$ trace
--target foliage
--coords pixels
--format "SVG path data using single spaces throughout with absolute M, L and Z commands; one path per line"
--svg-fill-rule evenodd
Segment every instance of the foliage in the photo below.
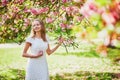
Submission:
M 11 69 L 7 69 L 9 70 L 1 71 L 0 74 L 0 80 L 24 80 L 25 76 L 24 78 L 25 72 L 24 70 Z
M 108 72 L 104 73 L 99 73 L 84 71 L 85 72 L 81 71 L 76 71 L 78 72 L 70 73 L 64 73 L 60 74 L 52 75 L 50 77 L 51 80 L 70 80 L 77 79 L 92 80 L 97 80 L 95 79 L 104 80 L 109 80 L 116 79 L 117 80 L 118 79 L 116 75 L 113 73 L 106 73 Z M 24 80 L 25 71 L 24 70 L 14 69 L 8 69 L 10 70 L 6 70 L 6 72 L 4 71 L 0 71 L 3 73 L 0 73 L 0 79 L 3 80 Z

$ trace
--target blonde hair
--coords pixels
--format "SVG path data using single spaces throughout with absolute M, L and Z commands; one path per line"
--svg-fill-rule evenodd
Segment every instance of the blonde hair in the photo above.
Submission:
M 44 39 L 42 40 L 46 42 L 47 41 L 46 38 L 46 30 L 44 24 L 44 22 L 38 19 L 35 19 L 31 22 L 36 21 L 38 21 L 40 23 L 41 27 L 40 34 L 41 32 L 41 38 Z M 34 38 L 36 33 L 32 28 L 31 33 L 31 37 Z M 32 24 L 32 26 L 33 26 L 33 25 Z

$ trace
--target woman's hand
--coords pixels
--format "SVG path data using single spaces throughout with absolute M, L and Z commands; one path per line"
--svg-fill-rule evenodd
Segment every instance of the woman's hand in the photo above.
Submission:
M 37 58 L 43 55 L 43 51 L 39 51 L 36 55 L 36 59 Z
M 56 52 L 56 49 L 66 40 L 64 38 L 60 37 L 59 36 L 58 41 L 59 41 L 57 45 L 52 49 L 50 49 L 49 43 L 48 45 L 48 49 L 46 50 L 48 54 L 49 55 L 53 53 L 55 50 Z

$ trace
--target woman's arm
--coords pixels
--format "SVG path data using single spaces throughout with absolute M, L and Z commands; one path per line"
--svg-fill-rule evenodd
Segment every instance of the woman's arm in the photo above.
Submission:
M 50 49 L 50 45 L 48 43 L 48 49 L 46 51 L 48 55 L 52 54 L 55 50 L 56 51 L 57 48 L 63 43 L 64 39 L 65 38 L 60 37 L 58 41 L 59 41 L 58 45 L 52 49 Z
M 60 42 L 57 46 L 52 49 L 50 49 L 50 45 L 48 43 L 48 47 L 46 51 L 48 55 L 52 54 L 53 52 L 57 50 L 57 49 L 61 44 Z
M 35 55 L 29 54 L 27 52 L 29 48 L 31 45 L 31 43 L 27 42 L 26 41 L 25 46 L 23 52 L 22 57 L 31 58 L 37 58 L 43 55 L 43 52 L 41 52 Z

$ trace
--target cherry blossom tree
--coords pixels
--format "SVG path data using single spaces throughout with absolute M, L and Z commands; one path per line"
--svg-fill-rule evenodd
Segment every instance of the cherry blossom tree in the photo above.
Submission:
M 30 30 L 31 22 L 34 18 L 38 18 L 44 21 L 45 24 L 48 32 L 52 31 L 53 32 L 60 36 L 63 36 L 61 35 L 66 34 L 66 36 L 69 32 L 69 35 L 71 30 L 73 23 L 74 25 L 73 20 L 75 16 L 79 16 L 80 15 L 79 11 L 82 4 L 85 3 L 85 0 L 51 0 L 31 0 L 33 1 L 27 0 L 1 0 L 0 5 L 0 11 L 1 9 L 0 16 L 0 35 L 1 43 L 9 41 L 13 41 L 18 43 L 22 43 L 27 35 L 29 34 Z M 71 37 L 70 35 L 69 37 Z

